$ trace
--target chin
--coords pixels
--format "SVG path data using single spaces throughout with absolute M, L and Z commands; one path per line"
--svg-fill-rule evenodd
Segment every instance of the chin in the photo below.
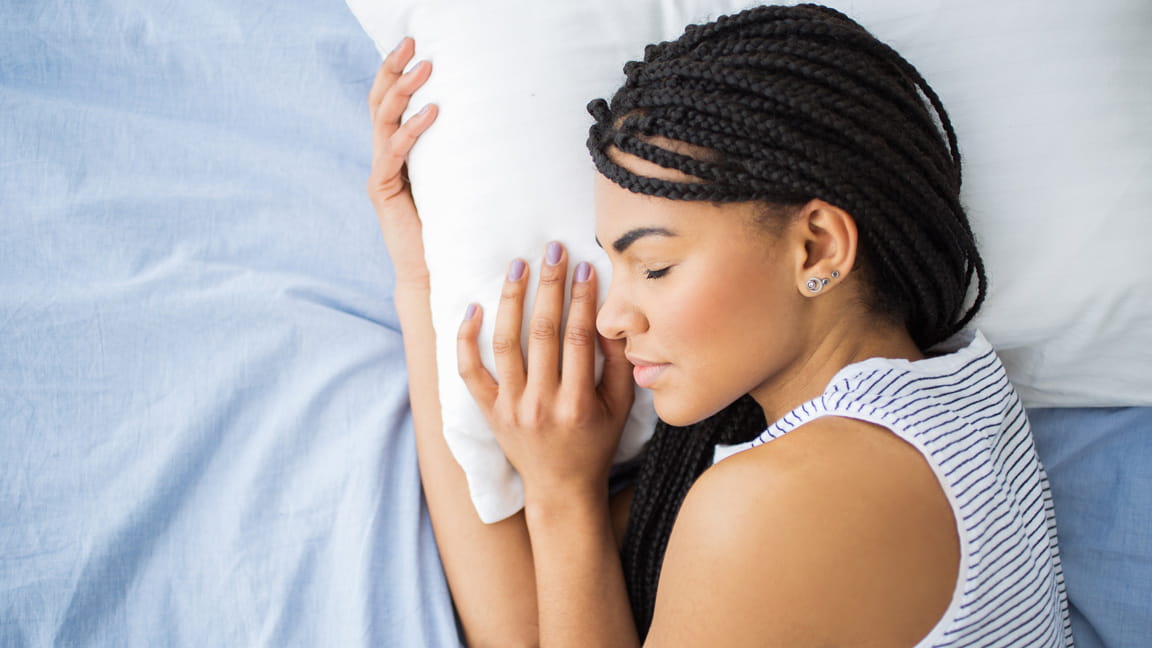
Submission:
M 668 393 L 663 396 L 654 392 L 653 399 L 654 409 L 661 420 L 670 425 L 678 427 L 685 427 L 699 422 L 711 416 L 721 410 L 724 406 L 709 410 L 698 403 L 687 403 L 682 399 L 677 399 Z

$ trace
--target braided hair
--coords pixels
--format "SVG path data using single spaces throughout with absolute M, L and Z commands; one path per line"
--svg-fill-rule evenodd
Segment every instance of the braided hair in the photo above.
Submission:
M 599 173 L 632 192 L 678 200 L 761 203 L 771 208 L 801 205 L 818 197 L 852 214 L 860 236 L 857 266 L 871 309 L 905 326 L 920 349 L 927 349 L 963 328 L 980 309 L 986 289 L 986 277 L 970 225 L 959 200 L 961 165 L 955 132 L 938 96 L 910 63 L 844 14 L 820 5 L 761 6 L 689 27 L 678 39 L 646 46 L 643 60 L 625 63 L 626 82 L 609 101 L 594 99 L 586 108 L 595 119 L 586 142 Z M 659 423 L 644 453 L 621 555 L 636 623 L 643 637 L 650 624 L 663 554 L 681 502 L 695 479 L 710 465 L 715 444 L 750 440 L 766 427 L 761 409 L 746 395 L 712 417 L 684 428 Z M 678 182 L 636 175 L 613 161 L 606 150 L 611 146 L 699 180 Z M 696 157 L 652 144 L 652 135 L 690 144 L 709 152 Z M 975 297 L 968 302 L 968 290 L 975 279 Z

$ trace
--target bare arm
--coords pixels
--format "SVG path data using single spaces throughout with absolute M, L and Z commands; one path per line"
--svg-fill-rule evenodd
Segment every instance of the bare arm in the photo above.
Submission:
M 590 265 L 576 266 L 567 323 L 561 327 L 568 256 L 557 243 L 545 258 L 530 320 L 527 356 L 522 355 L 520 333 L 528 281 L 526 264 L 516 260 L 510 265 L 494 327 L 495 376 L 482 366 L 476 340 L 483 314 L 477 311 L 461 325 L 458 354 L 461 375 L 493 429 L 502 448 L 525 482 L 525 512 L 535 563 L 541 644 L 552 646 L 638 646 L 613 529 L 608 490 L 609 465 L 632 402 L 633 385 L 623 341 L 600 338 L 595 329 L 597 278 Z M 598 341 L 604 351 L 603 377 L 598 385 L 594 376 L 594 351 Z
M 451 455 L 443 436 L 438 394 L 434 334 L 429 303 L 429 278 L 424 256 L 420 220 L 401 169 L 414 142 L 436 120 L 437 106 L 401 125 L 399 120 L 413 93 L 430 77 L 431 62 L 401 77 L 401 72 L 414 54 L 414 43 L 408 39 L 382 63 L 368 100 L 374 127 L 374 156 L 367 190 L 375 208 L 396 273 L 395 301 L 403 335 L 421 479 L 448 584 L 469 646 L 500 646 L 537 645 L 538 639 L 535 583 L 531 550 L 522 513 L 490 526 L 482 523 L 471 503 L 463 472 Z

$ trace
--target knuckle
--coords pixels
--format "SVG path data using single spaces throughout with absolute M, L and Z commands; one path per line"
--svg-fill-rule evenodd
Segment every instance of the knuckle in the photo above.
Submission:
M 553 269 L 551 270 L 546 270 L 540 275 L 539 284 L 542 287 L 552 287 L 563 286 L 564 282 L 564 277 L 560 273 Z
M 489 416 L 492 426 L 494 430 L 501 430 L 511 428 L 515 426 L 516 418 L 514 414 L 507 405 L 506 401 L 503 397 L 498 396 L 492 409 Z
M 384 145 L 384 149 L 381 153 L 384 157 L 389 158 L 395 162 L 397 161 L 402 163 L 406 155 L 406 151 L 404 147 L 400 146 L 393 146 L 391 141 Z
M 499 356 L 503 356 L 508 355 L 519 349 L 518 342 L 510 336 L 497 334 L 493 337 L 492 344 L 493 353 Z
M 571 303 L 585 303 L 595 298 L 595 295 L 587 282 L 578 282 L 573 287 L 571 293 Z
M 570 324 L 566 330 L 565 337 L 568 344 L 577 347 L 584 347 L 592 345 L 595 341 L 596 337 L 595 330 L 587 326 Z
M 378 209 L 382 209 L 390 200 L 403 193 L 404 187 L 403 182 L 398 182 L 395 178 L 387 180 L 378 180 L 375 176 L 369 180 L 368 189 L 368 193 L 370 198 Z M 381 218 L 386 218 L 386 214 L 381 214 Z
M 535 399 L 531 399 L 523 402 L 520 407 L 516 417 L 519 423 L 523 426 L 535 428 L 542 424 L 546 418 L 546 413 L 542 403 Z
M 556 417 L 560 425 L 573 429 L 579 429 L 587 427 L 590 422 L 591 417 L 587 409 L 581 406 L 577 399 L 566 399 L 565 403 L 560 407 L 556 413 Z
M 514 302 L 520 300 L 523 293 L 519 282 L 509 282 L 507 280 L 501 290 L 500 298 L 502 302 Z
M 555 339 L 558 334 L 556 323 L 551 319 L 544 317 L 534 317 L 531 322 L 529 329 L 531 338 L 537 341 L 550 341 Z

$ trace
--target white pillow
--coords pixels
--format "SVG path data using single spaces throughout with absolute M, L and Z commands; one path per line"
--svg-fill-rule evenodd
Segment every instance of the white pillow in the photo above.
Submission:
M 574 2 L 539 2 L 519 0 L 445 2 L 348 0 L 349 5 L 384 56 L 407 34 L 416 40 L 416 60 L 429 59 L 435 63 L 430 80 L 415 96 L 404 118 L 431 101 L 440 105 L 438 120 L 412 151 L 408 162 L 414 197 L 424 224 L 425 245 L 432 286 L 431 296 L 444 431 L 448 446 L 465 471 L 475 508 L 486 523 L 503 519 L 523 507 L 523 488 L 457 373 L 455 335 L 468 302 L 480 302 L 486 314 L 480 340 L 486 364 L 493 366 L 489 342 L 508 261 L 524 257 L 536 278 L 546 242 L 557 239 L 568 248 L 571 271 L 580 260 L 592 262 L 599 276 L 602 293 L 607 287 L 611 269 L 595 243 L 592 187 L 595 170 L 584 144 L 592 120 L 584 107 L 592 98 L 608 96 L 624 81 L 623 62 L 641 55 L 647 43 L 679 35 L 687 21 L 685 9 L 669 2 L 602 0 Z M 634 458 L 651 433 L 656 420 L 649 391 L 639 389 L 616 459 Z
M 903 6 L 898 0 L 845 2 L 844 9 L 915 65 L 941 97 L 957 131 L 964 165 L 962 195 L 990 276 L 989 298 L 976 322 L 996 348 L 1025 404 L 1030 407 L 1115 406 L 1152 405 L 1152 264 L 1145 255 L 1152 242 L 1152 38 L 1152 4 L 1145 0 L 1104 0 L 1088 3 L 1065 0 L 959 0 Z
M 853 17 L 915 65 L 942 98 L 958 132 L 964 163 L 964 197 L 990 274 L 991 290 L 978 324 L 1000 352 L 1027 406 L 1152 405 L 1152 267 L 1140 254 L 1152 241 L 1152 126 L 1152 42 L 1143 32 L 1152 21 L 1152 5 L 1144 0 L 1110 0 L 1106 2 L 958 0 L 913 4 L 902 0 L 859 0 L 829 3 Z M 678 37 L 688 23 L 707 21 L 760 3 L 731 0 L 584 0 L 573 2 L 527 0 L 346 0 L 384 56 L 406 35 L 416 38 L 417 58 L 434 60 L 433 78 L 415 96 L 407 115 L 432 101 L 441 107 L 437 122 L 422 138 L 408 159 L 415 200 L 424 220 L 446 439 L 466 473 L 474 503 L 484 521 L 500 520 L 523 506 L 522 488 L 456 373 L 455 333 L 467 303 L 478 300 L 489 314 L 482 337 L 487 340 L 507 262 L 518 255 L 531 262 L 534 275 L 547 240 L 562 240 L 574 261 L 592 260 L 606 288 L 609 270 L 593 240 L 592 182 L 595 171 L 584 144 L 592 119 L 584 108 L 590 99 L 610 96 L 624 82 L 623 63 L 642 58 L 645 44 Z M 617 458 L 635 455 L 654 422 L 648 395 L 641 390 Z

